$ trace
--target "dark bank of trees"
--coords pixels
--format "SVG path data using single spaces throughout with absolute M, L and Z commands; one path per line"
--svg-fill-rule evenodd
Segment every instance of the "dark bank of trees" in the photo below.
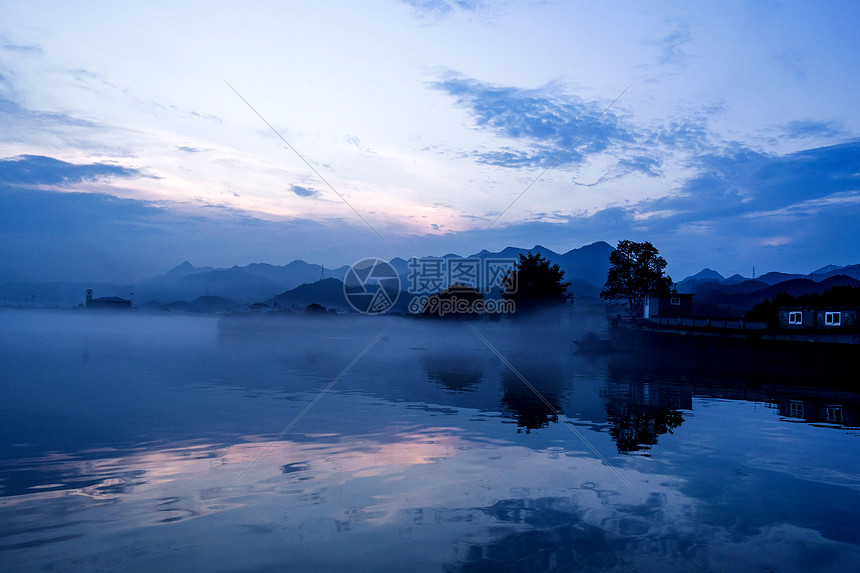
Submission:
M 503 298 L 514 302 L 516 306 L 516 312 L 527 314 L 540 310 L 572 303 L 575 296 L 567 290 L 572 283 L 564 280 L 565 271 L 540 255 L 529 252 L 525 254 L 520 254 L 520 259 L 504 278 L 504 287 Z
M 656 248 L 649 242 L 638 243 L 628 240 L 620 240 L 610 256 L 610 267 L 605 285 L 600 294 L 602 299 L 612 302 L 625 302 L 631 315 L 641 314 L 645 297 L 654 294 L 668 294 L 672 287 L 672 279 L 663 273 L 667 263 Z
M 611 302 L 622 302 L 626 304 L 630 314 L 641 314 L 645 297 L 655 294 L 664 295 L 671 292 L 673 285 L 672 279 L 664 273 L 667 262 L 650 242 L 636 242 L 628 240 L 620 240 L 609 258 L 610 266 L 604 287 L 600 294 L 601 299 Z M 502 285 L 502 300 L 515 303 L 515 315 L 526 316 L 540 310 L 559 309 L 574 302 L 574 294 L 568 290 L 572 283 L 564 280 L 565 271 L 538 253 L 519 254 L 519 260 L 505 276 Z M 473 309 L 483 307 L 482 303 L 486 302 L 482 293 L 474 288 L 459 284 L 455 284 L 431 296 L 418 314 L 424 316 L 432 315 L 454 317 L 478 316 L 484 313 Z M 453 303 L 459 303 L 461 310 L 455 309 Z M 449 309 L 443 313 L 438 312 L 440 308 Z
M 772 326 L 778 325 L 779 321 L 778 308 L 783 307 L 813 308 L 844 307 L 860 307 L 860 286 L 838 286 L 820 294 L 816 293 L 797 296 L 790 295 L 784 292 L 779 293 L 771 300 L 766 300 L 756 305 L 744 315 L 745 319 L 763 321 Z
M 430 296 L 419 312 L 419 316 L 446 318 L 473 318 L 483 314 L 483 304 L 485 300 L 483 294 L 476 288 L 461 284 L 455 283 L 442 291 Z
M 564 271 L 556 264 L 552 264 L 539 254 L 521 254 L 519 260 L 502 279 L 501 300 L 486 299 L 478 289 L 460 284 L 452 284 L 447 288 L 429 297 L 417 314 L 426 317 L 436 317 L 453 319 L 472 318 L 484 316 L 495 318 L 506 315 L 512 318 L 530 315 L 536 311 L 563 307 L 572 303 L 575 297 L 567 290 L 571 283 L 564 280 Z

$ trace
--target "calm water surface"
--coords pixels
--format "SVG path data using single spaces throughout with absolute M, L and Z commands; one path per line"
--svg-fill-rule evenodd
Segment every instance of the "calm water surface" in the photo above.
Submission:
M 0 571 L 156 570 L 257 571 L 841 571 L 860 570 L 860 442 L 856 377 L 811 368 L 790 374 L 739 365 L 720 369 L 720 356 L 701 368 L 673 367 L 672 357 L 580 356 L 571 352 L 569 331 L 494 324 L 469 327 L 390 319 L 349 319 L 219 322 L 216 318 L 2 311 L 0 325 Z

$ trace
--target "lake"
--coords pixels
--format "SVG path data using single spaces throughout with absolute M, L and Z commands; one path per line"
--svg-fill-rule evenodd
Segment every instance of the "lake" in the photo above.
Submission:
M 670 348 L 659 356 L 575 354 L 569 327 L 499 321 L 452 324 L 391 318 L 233 319 L 189 316 L 2 310 L 0 320 L 0 568 L 5 571 L 309 571 L 860 571 L 860 400 L 856 374 L 809 364 L 791 370 L 722 363 L 721 358 L 675 360 Z

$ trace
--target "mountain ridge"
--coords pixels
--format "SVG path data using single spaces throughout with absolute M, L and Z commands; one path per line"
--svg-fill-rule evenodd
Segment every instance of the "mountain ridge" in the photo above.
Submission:
M 98 296 L 118 296 L 131 299 L 135 306 L 163 306 L 185 301 L 193 308 L 209 305 L 205 297 L 218 297 L 221 305 L 233 300 L 238 305 L 274 300 L 299 287 L 330 279 L 341 281 L 350 266 L 331 268 L 297 259 L 282 266 L 259 262 L 225 268 L 207 266 L 195 267 L 188 259 L 161 274 L 132 285 L 75 281 L 45 283 L 7 282 L 0 284 L 0 293 L 5 303 L 20 306 L 76 306 L 82 303 L 87 288 L 93 288 Z M 753 279 L 736 274 L 726 278 L 709 267 L 676 283 L 679 290 L 697 295 L 697 303 L 716 304 L 721 299 L 741 301 L 766 292 L 767 288 L 790 281 L 805 279 L 809 288 L 838 275 L 860 281 L 860 264 L 846 266 L 826 265 L 806 275 L 774 271 Z M 480 259 L 499 258 L 517 261 L 520 256 L 529 252 L 541 254 L 552 264 L 558 264 L 572 284 L 571 289 L 576 297 L 598 297 L 609 268 L 609 256 L 614 248 L 604 241 L 597 241 L 560 253 L 538 244 L 531 248 L 508 246 L 496 252 L 485 249 L 463 258 Z M 399 276 L 404 291 L 408 290 L 410 269 L 408 260 L 395 256 L 390 262 Z M 309 292 L 300 291 L 289 304 L 296 304 Z M 449 259 L 460 255 L 448 253 L 436 258 Z M 335 300 L 329 306 L 338 307 Z

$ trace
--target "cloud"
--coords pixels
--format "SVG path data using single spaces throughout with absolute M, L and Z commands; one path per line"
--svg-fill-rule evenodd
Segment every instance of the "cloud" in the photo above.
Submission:
M 17 52 L 41 54 L 43 49 L 37 44 L 19 44 L 4 38 L 0 38 L 0 50 L 6 51 Z
M 99 164 L 73 164 L 45 156 L 23 155 L 18 157 L 8 158 L 0 160 L 0 183 L 11 185 L 31 186 L 42 185 L 70 185 L 84 181 L 99 181 L 116 178 L 131 178 L 144 176 L 139 170 L 115 165 Z
M 683 151 L 698 155 L 704 153 L 713 153 L 717 147 L 709 126 L 710 119 L 722 110 L 717 106 L 710 106 L 696 114 L 673 120 L 652 130 L 648 135 L 645 145 L 660 147 L 675 151 Z
M 694 273 L 707 266 L 732 274 L 769 264 L 771 269 L 805 273 L 829 263 L 850 264 L 860 260 L 860 229 L 856 223 L 860 218 L 860 141 L 781 155 L 761 153 L 736 144 L 698 158 L 691 164 L 696 172 L 671 195 L 592 210 L 554 213 L 551 218 L 534 215 L 526 221 L 510 223 L 491 229 L 481 241 L 481 246 L 493 249 L 510 245 L 530 247 L 538 236 L 546 246 L 566 249 L 599 240 L 614 244 L 618 239 L 649 240 L 658 247 L 670 263 L 670 275 L 681 277 Z
M 825 197 L 813 199 L 789 205 L 769 211 L 747 213 L 744 217 L 753 218 L 774 217 L 783 216 L 788 217 L 802 215 L 811 215 L 819 213 L 822 209 L 839 206 L 849 207 L 855 205 L 860 205 L 860 191 L 855 192 L 838 192 Z
M 319 191 L 311 188 L 296 185 L 292 185 L 290 189 L 295 194 L 300 197 L 309 198 L 316 198 L 320 195 Z
M 697 174 L 671 196 L 583 211 L 548 210 L 527 220 L 494 227 L 476 244 L 472 243 L 479 230 L 393 238 L 394 252 L 381 253 L 378 238 L 350 219 L 321 222 L 299 219 L 267 221 L 246 212 L 219 205 L 194 206 L 174 202 L 121 199 L 104 194 L 35 190 L 31 187 L 105 176 L 140 176 L 136 171 L 98 164 L 78 166 L 46 157 L 0 160 L 5 182 L 0 182 L 0 257 L 9 273 L 46 279 L 115 280 L 157 274 L 187 259 L 199 264 L 222 266 L 260 262 L 283 264 L 298 258 L 335 266 L 351 261 L 358 251 L 384 256 L 433 255 L 449 252 L 467 254 L 485 248 L 496 250 L 507 246 L 532 247 L 537 241 L 559 252 L 603 239 L 612 244 L 621 238 L 654 243 L 670 263 L 669 273 L 678 279 L 709 266 L 726 274 L 747 273 L 753 267 L 804 273 L 829 263 L 849 264 L 860 260 L 860 158 L 860 141 L 779 156 L 758 153 L 739 146 L 700 159 L 696 164 Z M 300 193 L 319 193 L 314 189 L 293 185 Z
M 285 264 L 298 258 L 338 267 L 354 260 L 354 249 L 378 253 L 378 237 L 345 219 L 322 223 L 306 219 L 264 220 L 245 212 L 220 205 L 196 206 L 178 202 L 123 199 L 106 194 L 27 189 L 0 184 L 0 256 L 4 274 L 36 281 L 66 280 L 132 282 L 162 273 L 187 259 L 199 266 L 230 266 L 255 262 Z
M 22 107 L 13 100 L 0 96 L 0 114 L 4 115 L 4 120 L 14 121 L 29 129 L 55 126 L 59 124 L 77 127 L 102 127 L 97 123 L 80 119 L 61 112 L 47 112 L 29 109 Z M 3 140 L 13 140 L 16 138 L 8 137 L 12 134 L 7 133 Z
M 417 18 L 426 20 L 437 21 L 450 16 L 457 12 L 475 13 L 487 11 L 488 7 L 487 3 L 482 0 L 401 0 L 401 2 L 413 8 L 413 13 Z
M 804 66 L 806 58 L 799 50 L 786 50 L 775 56 L 775 60 L 788 72 L 792 74 L 796 81 L 805 81 L 808 76 Z
M 707 218 L 741 217 L 756 213 L 776 211 L 805 202 L 812 209 L 820 199 L 860 189 L 860 141 L 846 143 L 782 155 L 762 153 L 737 144 L 728 145 L 719 153 L 709 153 L 695 158 L 691 163 L 696 173 L 682 184 L 678 192 L 650 203 L 649 210 L 676 210 Z
M 606 105 L 595 101 L 587 101 L 563 92 L 554 86 L 532 89 L 495 85 L 456 75 L 433 83 L 430 86 L 451 96 L 457 104 L 470 112 L 477 128 L 488 131 L 515 144 L 488 151 L 475 151 L 467 153 L 480 163 L 513 168 L 547 166 L 572 143 L 577 142 L 558 160 L 557 165 L 580 164 L 587 155 L 598 154 L 636 143 L 642 137 L 626 125 L 610 110 L 604 112 Z M 654 161 L 642 162 L 629 162 L 626 166 L 636 169 L 642 168 L 646 174 L 655 172 Z
M 31 146 L 37 141 L 55 147 L 66 147 L 78 150 L 84 148 L 90 150 L 94 147 L 89 138 L 107 132 L 109 128 L 97 122 L 78 118 L 64 112 L 54 112 L 29 109 L 21 106 L 12 99 L 4 96 L 1 91 L 15 91 L 12 89 L 0 90 L 0 124 L 3 128 L 0 132 L 0 143 L 8 143 L 14 146 Z M 99 145 L 106 151 L 116 153 L 116 146 Z M 4 78 L 0 77 L 0 83 Z
M 777 236 L 773 237 L 768 237 L 763 239 L 759 241 L 761 245 L 768 247 L 778 247 L 787 245 L 792 243 L 793 241 L 792 237 L 782 236 Z
M 685 45 L 691 42 L 692 38 L 687 23 L 682 23 L 675 30 L 660 40 L 657 45 L 660 49 L 659 63 L 663 64 L 682 63 L 688 56 L 683 49 Z
M 662 175 L 661 168 L 661 163 L 659 159 L 653 156 L 638 155 L 619 159 L 618 166 L 622 172 L 637 172 L 654 177 Z
M 811 137 L 835 137 L 844 134 L 844 131 L 837 122 L 825 122 L 810 120 L 795 120 L 781 126 L 781 130 L 784 136 L 793 139 L 797 139 Z
M 696 162 L 697 174 L 681 186 L 679 193 L 655 200 L 643 201 L 631 207 L 637 224 L 628 226 L 671 245 L 685 256 L 708 246 L 709 261 L 733 271 L 766 261 L 778 268 L 792 268 L 799 272 L 809 272 L 819 264 L 835 262 L 831 257 L 838 256 L 843 265 L 860 259 L 860 234 L 856 222 L 860 216 L 860 141 L 780 155 L 759 153 L 740 146 L 731 147 L 722 154 L 712 154 L 701 157 Z M 759 248 L 777 246 L 786 249 L 781 259 L 761 252 Z M 629 222 L 618 225 L 623 229 Z

